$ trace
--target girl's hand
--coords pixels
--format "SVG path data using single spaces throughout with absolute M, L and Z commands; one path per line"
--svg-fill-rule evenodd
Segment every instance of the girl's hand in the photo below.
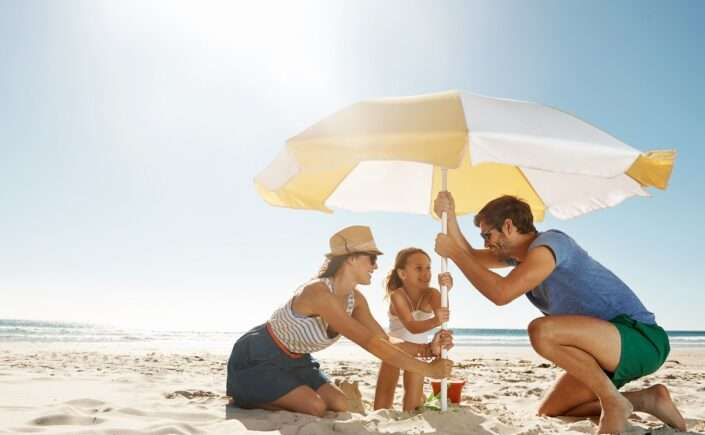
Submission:
M 441 307 L 435 310 L 435 316 L 439 323 L 437 324 L 441 325 L 449 320 L 449 310 L 450 309 Z
M 438 274 L 439 287 L 440 286 L 445 286 L 449 291 L 453 286 L 453 280 L 452 276 L 449 271 L 448 272 L 442 273 Z

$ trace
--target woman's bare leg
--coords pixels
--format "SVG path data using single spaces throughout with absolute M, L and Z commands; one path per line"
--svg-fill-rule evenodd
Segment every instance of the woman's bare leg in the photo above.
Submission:
M 343 412 L 348 411 L 348 403 L 346 395 L 341 389 L 334 385 L 328 383 L 324 384 L 316 391 L 320 397 L 324 400 L 327 409 L 336 412 Z
M 263 409 L 274 410 L 285 410 L 307 414 L 321 417 L 325 414 L 327 407 L 325 400 L 315 391 L 308 386 L 303 385 L 295 388 L 275 401 L 259 406 Z

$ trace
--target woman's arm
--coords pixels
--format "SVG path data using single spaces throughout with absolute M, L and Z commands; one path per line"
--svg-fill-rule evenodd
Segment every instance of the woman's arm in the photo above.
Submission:
M 371 314 L 365 298 L 361 293 L 356 290 L 356 307 L 361 307 L 353 312 L 353 318 L 357 319 L 361 323 L 371 331 L 378 331 L 379 335 L 383 335 L 387 340 L 389 339 L 385 331 Z M 433 347 L 429 343 L 421 344 L 404 342 L 404 346 L 394 345 L 398 348 L 412 355 L 425 358 L 430 358 L 437 357 L 441 352 L 434 353 Z
M 427 376 L 440 378 L 449 376 L 452 366 L 452 362 L 448 360 L 437 360 L 432 363 L 421 362 L 397 348 L 389 342 L 383 330 L 371 315 L 365 297 L 360 293 L 356 292 L 356 306 L 352 317 L 348 315 L 340 304 L 322 283 L 319 287 L 315 284 L 303 290 L 299 298 L 305 299 L 313 314 L 319 315 L 335 330 L 382 360 L 394 366 Z
M 366 299 L 362 293 L 355 289 L 355 308 L 351 316 L 375 335 L 383 337 L 387 340 L 390 340 L 384 329 L 371 314 Z

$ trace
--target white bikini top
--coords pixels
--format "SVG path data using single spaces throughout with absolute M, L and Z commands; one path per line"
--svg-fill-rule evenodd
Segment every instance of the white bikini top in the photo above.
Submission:
M 390 309 L 388 313 L 389 319 L 389 336 L 397 338 L 411 343 L 424 344 L 430 342 L 433 336 L 440 328 L 439 326 L 423 332 L 414 334 L 407 330 L 398 316 L 392 314 Z M 426 312 L 419 309 L 418 305 L 420 305 L 424 298 L 420 298 L 417 304 L 417 307 L 413 307 L 411 300 L 406 292 L 402 290 L 408 301 L 409 305 L 412 309 L 411 314 L 413 319 L 417 321 L 422 321 L 430 319 L 434 317 L 436 313 L 430 312 Z

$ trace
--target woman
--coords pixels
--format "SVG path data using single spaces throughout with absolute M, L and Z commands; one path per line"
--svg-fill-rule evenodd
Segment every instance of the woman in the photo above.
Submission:
M 320 416 L 328 410 L 339 412 L 347 410 L 347 401 L 343 392 L 333 385 L 310 354 L 329 347 L 343 335 L 390 365 L 426 376 L 439 378 L 449 376 L 452 366 L 449 360 L 435 359 L 431 364 L 420 361 L 391 344 L 383 329 L 371 315 L 365 297 L 354 287 L 359 284 L 368 285 L 376 266 L 376 257 L 382 254 L 377 248 L 369 228 L 364 226 L 350 226 L 333 235 L 330 240 L 330 251 L 317 279 L 303 285 L 285 305 L 274 312 L 269 321 L 250 330 L 235 343 L 228 363 L 227 392 L 234 405 L 245 408 L 258 408 L 274 410 L 286 410 Z M 418 345 L 412 349 L 417 356 L 433 357 L 439 354 L 441 346 L 449 347 L 453 345 L 450 334 L 445 331 L 436 335 L 432 343 Z

